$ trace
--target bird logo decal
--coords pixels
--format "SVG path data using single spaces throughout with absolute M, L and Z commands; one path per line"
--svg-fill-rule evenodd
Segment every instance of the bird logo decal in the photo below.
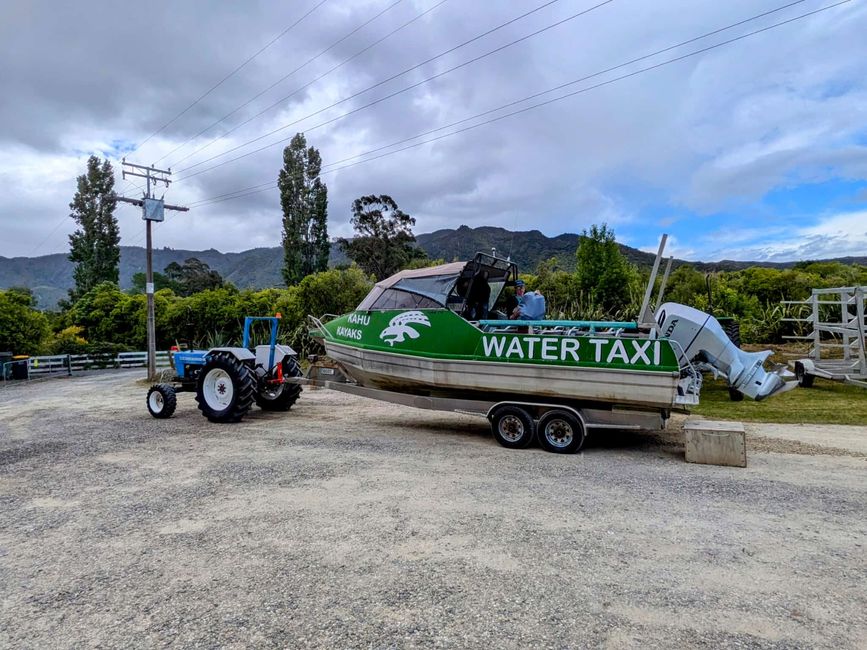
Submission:
M 422 325 L 430 328 L 430 323 L 427 316 L 422 311 L 410 311 L 399 314 L 391 319 L 388 326 L 380 333 L 380 338 L 393 347 L 395 343 L 401 343 L 405 341 L 407 336 L 411 339 L 418 339 L 421 334 L 409 325 Z

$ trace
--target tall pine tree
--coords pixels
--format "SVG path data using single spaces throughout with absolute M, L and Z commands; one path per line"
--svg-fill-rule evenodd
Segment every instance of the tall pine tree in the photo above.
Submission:
M 320 180 L 321 158 L 318 150 L 308 146 L 303 133 L 297 133 L 283 152 L 283 166 L 278 177 L 278 185 L 283 213 L 283 231 L 282 242 L 284 250 L 283 276 L 287 285 L 294 285 L 309 274 L 327 269 L 330 248 L 327 231 L 327 186 Z
M 73 276 L 76 286 L 69 292 L 72 300 L 76 300 L 99 283 L 107 281 L 117 284 L 119 279 L 120 243 L 119 227 L 114 214 L 116 203 L 114 191 L 114 179 L 112 166 L 108 160 L 101 161 L 94 155 L 87 160 L 87 172 L 77 178 L 77 191 L 70 205 L 70 215 L 79 227 L 69 236 L 70 246 L 69 258 L 75 265 Z

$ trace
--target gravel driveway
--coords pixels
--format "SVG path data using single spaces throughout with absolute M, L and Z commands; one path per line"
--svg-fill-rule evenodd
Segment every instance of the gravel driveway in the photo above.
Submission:
M 154 421 L 145 410 L 141 371 L 115 371 L 0 388 L 0 641 L 2 647 L 453 648 L 690 647 L 867 648 L 867 427 L 797 427 L 789 438 L 784 427 L 749 426 L 751 452 L 747 469 L 685 464 L 677 430 L 650 436 L 605 432 L 576 457 L 502 449 L 491 437 L 484 419 L 407 409 L 322 390 L 307 390 L 290 414 L 254 412 L 240 425 L 209 424 L 197 411 L 192 395 L 182 394 L 174 419 Z

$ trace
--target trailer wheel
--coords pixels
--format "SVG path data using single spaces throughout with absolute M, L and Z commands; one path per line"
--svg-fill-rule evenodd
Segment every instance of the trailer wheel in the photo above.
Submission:
M 241 420 L 251 408 L 256 390 L 256 384 L 251 373 L 251 369 L 231 354 L 226 352 L 216 352 L 207 356 L 199 376 L 196 391 L 196 400 L 201 411 L 211 422 L 236 422 Z
M 496 440 L 504 447 L 511 449 L 524 449 L 531 444 L 535 436 L 535 424 L 533 419 L 527 411 L 517 406 L 503 406 L 496 409 L 490 416 L 492 432 Z
M 538 436 L 540 444 L 546 451 L 557 453 L 574 453 L 580 450 L 584 443 L 586 436 L 584 428 L 580 420 L 573 414 L 564 410 L 555 409 L 547 412 L 540 419 L 538 425 Z
M 147 409 L 154 418 L 162 419 L 171 417 L 176 410 L 177 400 L 175 388 L 168 384 L 156 384 L 149 389 L 147 396 Z
M 795 362 L 795 373 L 799 387 L 808 388 L 813 387 L 815 376 L 807 373 L 804 364 L 800 362 Z
M 284 383 L 273 385 L 264 384 L 262 389 L 256 392 L 255 400 L 260 409 L 274 411 L 286 411 L 290 409 L 299 397 L 303 387 L 299 384 L 288 384 Z M 283 375 L 291 377 L 301 377 L 303 374 L 297 361 L 294 357 L 289 357 L 283 361 Z

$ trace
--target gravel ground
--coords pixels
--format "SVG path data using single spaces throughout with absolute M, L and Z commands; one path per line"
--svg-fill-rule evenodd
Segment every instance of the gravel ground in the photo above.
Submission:
M 86 647 L 366 648 L 445 647 L 467 648 L 680 647 L 867 648 L 867 427 L 814 427 L 751 427 L 748 469 L 685 464 L 677 428 L 650 436 L 605 432 L 576 457 L 503 449 L 494 442 L 483 419 L 400 408 L 327 391 L 307 390 L 290 414 L 253 413 L 239 425 L 212 425 L 201 417 L 190 394 L 181 395 L 176 417 L 162 422 L 147 415 L 139 371 L 116 371 L 0 388 L 0 646 L 13 648 Z

